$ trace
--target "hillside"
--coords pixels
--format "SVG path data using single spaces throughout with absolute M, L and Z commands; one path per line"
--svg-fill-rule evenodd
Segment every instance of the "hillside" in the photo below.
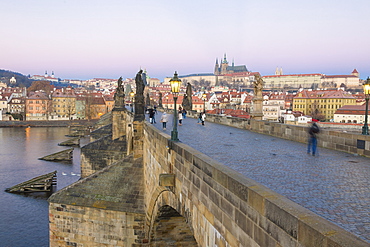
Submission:
M 5 83 L 9 86 L 13 87 L 22 86 L 28 87 L 32 84 L 33 80 L 30 79 L 26 76 L 20 73 L 6 70 L 0 69 L 0 81 Z M 10 85 L 10 80 L 14 75 L 16 79 L 16 84 Z

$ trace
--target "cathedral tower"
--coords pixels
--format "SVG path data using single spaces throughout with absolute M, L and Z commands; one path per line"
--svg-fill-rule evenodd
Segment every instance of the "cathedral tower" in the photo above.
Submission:
M 221 74 L 220 73 L 219 69 L 220 71 L 219 67 L 218 60 L 216 57 L 216 62 L 214 70 L 214 74 L 217 75 Z
M 226 52 L 224 55 L 224 58 L 221 64 L 221 74 L 225 74 L 227 73 L 228 63 L 227 59 L 226 58 Z

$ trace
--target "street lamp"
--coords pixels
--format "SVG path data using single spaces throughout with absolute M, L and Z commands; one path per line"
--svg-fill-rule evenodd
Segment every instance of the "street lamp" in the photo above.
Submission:
M 204 102 L 204 112 L 206 112 L 205 104 L 207 95 L 205 94 L 207 93 L 203 93 L 202 97 Z
M 131 101 L 131 112 L 133 112 L 133 103 L 135 94 L 132 90 L 130 93 Z
M 171 140 L 174 141 L 179 141 L 178 137 L 177 124 L 177 114 L 176 103 L 179 92 L 180 91 L 181 81 L 178 77 L 178 75 L 176 71 L 175 70 L 174 77 L 169 81 L 171 86 L 171 91 L 173 95 L 174 99 L 174 114 L 173 129 L 171 132 Z
M 365 122 L 363 127 L 362 128 L 362 134 L 365 135 L 369 135 L 369 130 L 367 121 L 368 119 L 368 103 L 370 95 L 370 79 L 369 76 L 363 86 L 364 88 L 365 100 L 366 104 L 365 109 Z

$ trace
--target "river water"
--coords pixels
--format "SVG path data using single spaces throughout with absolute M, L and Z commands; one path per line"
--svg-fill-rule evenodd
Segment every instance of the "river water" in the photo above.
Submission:
M 1 201 L 0 206 L 0 246 L 11 247 L 36 246 L 38 247 L 49 246 L 48 211 L 48 204 L 47 200 L 48 196 L 44 193 L 22 194 L 14 194 L 5 192 L 4 190 L 17 184 L 50 172 L 57 171 L 57 182 L 56 191 L 63 188 L 79 179 L 80 169 L 80 148 L 74 148 L 73 162 L 54 162 L 38 160 L 38 158 L 60 151 L 70 148 L 71 147 L 58 146 L 58 143 L 68 140 L 69 128 L 60 127 L 24 128 L 18 127 L 16 128 L 0 128 L 0 197 Z M 82 138 L 81 144 L 87 143 L 87 138 Z

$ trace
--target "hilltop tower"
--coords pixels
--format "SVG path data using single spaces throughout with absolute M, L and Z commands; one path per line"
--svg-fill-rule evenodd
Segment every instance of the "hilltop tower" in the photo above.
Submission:
M 360 77 L 359 72 L 358 73 L 357 69 L 354 69 L 351 74 L 352 75 L 357 76 L 355 77 Z

